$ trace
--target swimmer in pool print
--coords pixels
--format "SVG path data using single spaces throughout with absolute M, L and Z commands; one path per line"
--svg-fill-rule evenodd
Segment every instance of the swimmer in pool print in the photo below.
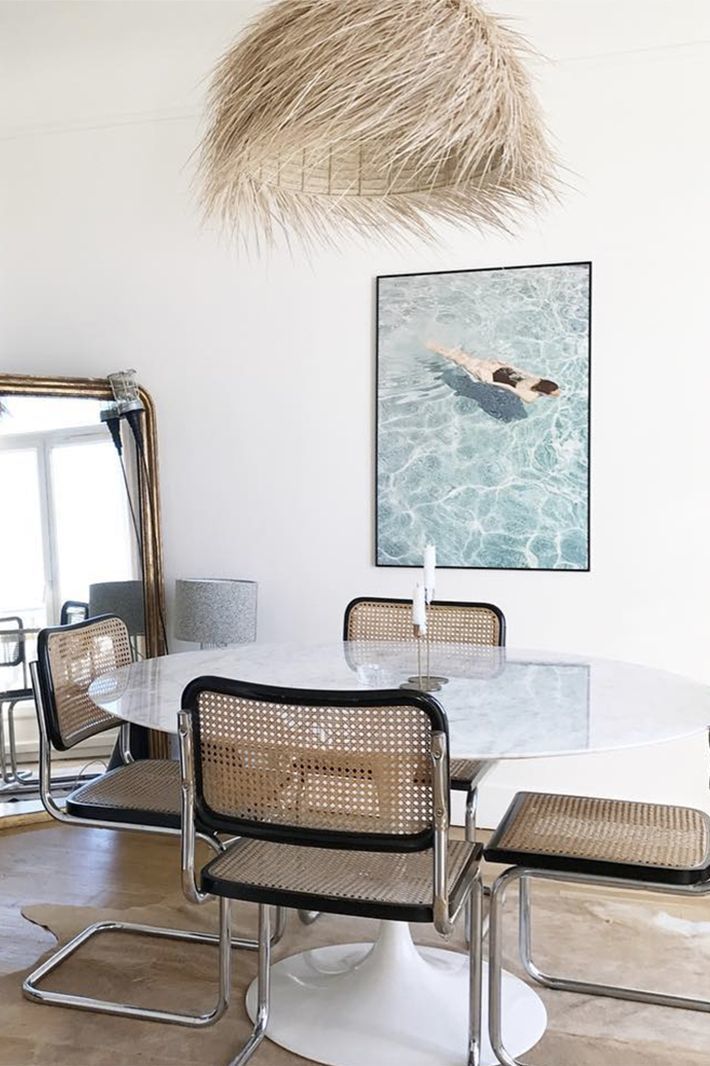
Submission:
M 481 359 L 473 356 L 458 348 L 446 348 L 430 340 L 425 346 L 431 351 L 460 366 L 476 381 L 505 389 L 520 397 L 526 403 L 534 402 L 542 396 L 560 396 L 560 389 L 557 383 L 511 366 L 497 359 Z

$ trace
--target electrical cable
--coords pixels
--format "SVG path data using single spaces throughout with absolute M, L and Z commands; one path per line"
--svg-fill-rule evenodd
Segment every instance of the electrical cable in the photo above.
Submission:
M 154 502 L 150 489 L 150 476 L 144 444 L 141 420 L 142 405 L 122 412 L 118 402 L 114 407 L 102 413 L 101 418 L 111 434 L 119 459 L 133 527 L 137 542 L 141 569 L 141 575 L 145 576 L 144 559 L 145 529 L 143 507 L 138 508 L 138 515 L 134 506 L 124 460 L 120 426 L 121 419 L 126 418 L 133 436 L 138 460 L 136 469 L 138 484 L 138 499 L 146 499 L 154 556 L 159 551 L 155 536 L 157 517 L 155 513 Z M 157 600 L 158 616 L 165 653 L 169 653 L 166 622 L 162 603 L 158 595 Z
M 131 429 L 135 442 L 138 459 L 138 472 L 139 486 L 144 485 L 143 493 L 139 491 L 139 497 L 147 500 L 147 506 L 150 519 L 150 532 L 153 539 L 154 556 L 158 551 L 158 546 L 155 539 L 155 531 L 157 527 L 157 517 L 154 506 L 154 499 L 151 491 L 151 480 L 143 438 L 141 419 L 141 410 L 134 409 L 127 412 L 125 416 Z M 163 641 L 165 654 L 169 653 L 166 622 L 161 598 L 157 594 L 156 599 L 159 620 Z M 141 511 L 141 532 L 144 533 L 143 517 Z
M 142 573 L 143 570 L 143 546 L 141 534 L 136 513 L 131 494 L 125 463 L 122 455 L 119 454 L 120 467 L 126 492 L 129 509 L 133 528 L 136 538 L 140 564 Z
M 101 418 L 107 425 L 118 453 L 135 533 L 138 541 L 142 575 L 145 579 L 144 552 L 146 523 L 151 540 L 152 555 L 157 558 L 160 550 L 156 534 L 158 518 L 144 443 L 141 416 L 145 409 L 135 384 L 135 371 L 131 370 L 108 375 L 115 401 L 112 407 L 102 413 Z M 138 497 L 141 502 L 137 515 L 133 503 L 122 453 L 120 422 L 121 418 L 126 418 L 134 440 L 137 458 Z M 166 621 L 160 595 L 155 597 L 165 655 L 169 652 Z
M 141 571 L 143 574 L 143 541 L 142 532 L 139 526 L 129 484 L 123 453 L 123 446 L 120 427 L 121 415 L 115 414 L 113 408 L 101 413 L 101 419 L 108 428 L 118 455 L 124 485 L 132 524 L 136 539 Z

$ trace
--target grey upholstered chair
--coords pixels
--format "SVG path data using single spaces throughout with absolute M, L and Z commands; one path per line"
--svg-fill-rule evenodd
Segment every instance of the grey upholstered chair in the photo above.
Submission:
M 179 836 L 181 829 L 181 803 L 180 768 L 176 761 L 154 759 L 134 761 L 129 753 L 127 724 L 121 725 L 121 748 L 123 764 L 74 790 L 61 807 L 51 792 L 51 750 L 67 751 L 84 739 L 121 724 L 119 720 L 98 707 L 88 695 L 89 686 L 100 675 L 131 663 L 129 636 L 124 622 L 114 616 L 104 616 L 66 626 L 43 629 L 38 636 L 38 661 L 30 665 L 40 730 L 40 792 L 43 805 L 54 819 L 73 825 Z M 219 934 L 142 926 L 117 920 L 94 923 L 62 947 L 24 979 L 23 994 L 36 1002 L 197 1027 L 215 1022 L 226 1009 L 226 1001 L 221 994 L 213 1010 L 199 1015 L 144 1008 L 39 988 L 38 983 L 78 949 L 80 945 L 101 931 L 119 931 L 194 943 L 221 944 L 223 970 L 229 966 L 229 952 Z M 217 853 L 223 849 L 214 834 L 200 831 L 199 836 Z M 187 896 L 195 903 L 204 900 L 194 886 L 185 886 Z M 255 949 L 256 941 L 234 939 L 231 946 Z M 226 922 L 222 903 L 221 926 Z M 282 925 L 279 917 L 277 935 Z
M 469 644 L 481 647 L 505 645 L 506 624 L 503 612 L 494 604 L 473 602 L 435 601 L 428 608 L 429 637 L 433 643 Z M 351 601 L 345 609 L 343 636 L 345 641 L 407 641 L 413 639 L 411 600 L 371 597 L 360 597 Z M 476 760 L 454 759 L 451 763 L 451 789 L 467 792 L 466 819 L 467 837 L 475 839 L 475 812 L 478 786 L 493 764 L 491 760 Z
M 448 727 L 442 707 L 428 694 L 400 691 L 336 692 L 271 688 L 213 677 L 196 678 L 184 692 L 180 726 L 181 762 L 186 805 L 183 834 L 193 834 L 197 825 L 240 838 L 201 870 L 201 890 L 221 897 L 258 901 L 260 941 L 257 1020 L 249 1040 L 231 1064 L 243 1066 L 265 1035 L 269 1010 L 269 905 L 410 922 L 432 922 L 441 934 L 448 935 L 467 901 L 472 899 L 473 933 L 470 939 L 471 991 L 469 1065 L 479 1063 L 480 1030 L 481 927 L 480 846 L 466 841 L 449 842 Z M 189 882 L 194 881 L 194 868 L 188 863 L 183 873 Z M 188 839 L 183 856 L 195 853 Z M 228 937 L 228 918 L 221 935 Z
M 691 898 L 710 894 L 710 818 L 703 812 L 691 808 L 597 798 L 524 792 L 517 794 L 484 852 L 486 860 L 510 866 L 496 881 L 491 892 L 489 939 L 490 953 L 490 1038 L 495 1053 L 503 1066 L 523 1066 L 505 1048 L 502 1036 L 502 918 L 506 891 L 513 883 L 519 883 L 519 948 L 524 969 L 533 980 L 548 988 L 590 995 L 605 996 L 661 1006 L 710 1012 L 710 1001 L 552 976 L 541 971 L 532 960 L 532 928 L 531 883 L 536 880 L 577 883 L 590 886 L 681 895 Z

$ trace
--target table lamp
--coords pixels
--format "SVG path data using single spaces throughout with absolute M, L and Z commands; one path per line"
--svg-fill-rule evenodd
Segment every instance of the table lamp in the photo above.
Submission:
M 249 643 L 256 639 L 257 582 L 234 579 L 177 579 L 176 584 L 174 635 L 179 640 L 199 643 L 201 647 L 210 646 L 224 647 L 233 644 Z
M 89 586 L 89 603 L 88 616 L 93 617 L 106 614 L 116 615 L 123 620 L 132 637 L 145 634 L 144 597 L 142 580 L 130 580 L 95 583 Z

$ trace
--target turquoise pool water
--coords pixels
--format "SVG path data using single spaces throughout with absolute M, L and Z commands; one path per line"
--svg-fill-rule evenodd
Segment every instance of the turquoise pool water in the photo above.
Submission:
M 440 566 L 584 570 L 588 567 L 588 416 L 589 264 L 566 265 L 380 278 L 378 308 L 378 479 L 377 562 L 384 565 L 420 565 L 425 543 L 435 542 Z M 467 372 L 426 348 L 430 340 L 447 347 L 459 347 L 476 358 L 496 359 L 559 384 L 560 397 L 542 396 L 530 405 L 504 389 L 474 380 Z

